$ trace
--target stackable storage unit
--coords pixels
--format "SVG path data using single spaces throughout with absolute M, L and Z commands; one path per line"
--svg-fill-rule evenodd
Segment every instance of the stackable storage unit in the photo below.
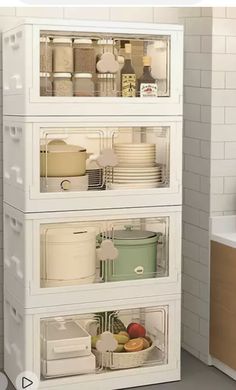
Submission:
M 4 190 L 4 281 L 5 351 L 4 368 L 13 385 L 21 372 L 32 371 L 39 378 L 39 388 L 47 390 L 77 390 L 80 385 L 84 390 L 102 389 L 108 390 L 180 380 L 181 233 L 182 193 L 182 106 L 183 33 L 181 26 L 167 25 L 81 22 L 46 20 L 24 20 L 3 34 Z M 56 51 L 54 44 L 63 45 L 72 42 L 94 52 L 94 63 L 105 58 L 100 55 L 109 48 L 121 70 L 124 42 L 131 42 L 133 64 L 138 77 L 142 74 L 142 56 L 151 56 L 153 76 L 158 80 L 158 97 L 120 97 L 120 72 L 107 78 L 114 83 L 111 90 L 106 86 L 106 97 L 101 91 L 101 78 L 94 66 L 91 76 L 84 76 L 95 86 L 93 96 L 87 96 L 84 89 L 74 91 L 74 96 L 58 96 L 55 71 Z M 42 73 L 42 65 L 50 63 L 52 52 L 54 65 Z M 62 77 L 75 81 L 75 67 L 70 74 Z

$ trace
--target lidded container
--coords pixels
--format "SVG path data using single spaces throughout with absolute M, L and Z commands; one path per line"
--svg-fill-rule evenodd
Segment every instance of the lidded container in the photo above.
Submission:
M 41 373 L 46 378 L 80 374 L 94 371 L 96 367 L 95 357 L 91 352 L 91 337 L 84 327 L 77 321 L 72 318 L 64 320 L 65 319 L 58 317 L 60 318 L 48 319 L 42 320 L 41 325 Z
M 53 76 L 53 95 L 56 96 L 73 96 L 73 84 L 72 80 L 71 73 L 54 73 Z
M 40 37 L 40 72 L 47 72 L 51 73 L 52 71 L 52 46 L 51 41 L 49 37 Z
M 70 226 L 71 227 L 59 227 L 51 229 L 48 229 L 41 233 L 41 287 L 58 287 L 83 284 L 88 283 L 93 283 L 95 279 L 96 265 L 96 232 L 94 228 L 78 228 Z
M 109 235 L 109 237 L 113 237 L 113 244 L 118 250 L 118 257 L 112 262 L 107 262 L 107 265 L 103 263 L 103 267 L 108 267 L 108 269 L 103 271 L 103 275 L 105 274 L 108 281 L 129 280 L 144 278 L 151 278 L 156 276 L 157 266 L 157 246 L 159 237 L 162 233 L 151 232 L 153 231 L 137 230 L 130 226 L 125 226 L 125 230 L 114 230 L 114 233 Z
M 101 97 L 116 97 L 117 95 L 116 75 L 111 73 L 103 73 L 97 75 L 97 95 Z
M 94 73 L 95 71 L 95 53 L 92 40 L 83 38 L 84 39 L 75 39 L 73 44 L 74 50 L 74 71 L 80 73 Z
M 86 149 L 78 145 L 71 145 L 62 140 L 52 140 L 46 145 L 40 145 L 40 177 L 67 177 L 80 176 L 85 175 L 86 169 L 86 159 L 90 156 L 86 151 Z
M 53 38 L 53 72 L 67 73 L 68 72 L 72 73 L 73 71 L 73 54 L 72 39 L 63 37 Z
M 51 80 L 50 73 L 40 73 L 40 96 L 52 96 L 52 82 Z
M 92 73 L 75 73 L 74 76 L 74 80 L 73 84 L 74 90 L 74 96 L 82 96 L 89 97 L 94 96 L 94 83 L 92 79 Z

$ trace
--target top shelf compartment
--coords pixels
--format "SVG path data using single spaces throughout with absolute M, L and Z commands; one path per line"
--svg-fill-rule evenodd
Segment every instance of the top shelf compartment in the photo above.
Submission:
M 27 21 L 4 33 L 3 40 L 3 74 L 4 115 L 138 115 L 173 115 L 182 115 L 182 108 L 183 31 L 181 26 L 165 25 L 104 23 L 97 23 L 92 26 L 89 22 L 72 23 L 51 20 L 39 22 Z

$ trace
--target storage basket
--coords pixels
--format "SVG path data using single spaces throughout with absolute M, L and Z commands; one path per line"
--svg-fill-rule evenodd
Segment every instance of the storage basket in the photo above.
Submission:
M 113 370 L 120 369 L 125 369 L 138 367 L 143 365 L 148 358 L 150 352 L 155 348 L 154 342 L 150 347 L 144 350 L 136 352 L 108 352 L 102 353 L 93 348 L 92 353 L 96 356 L 97 364 L 101 367 L 105 368 L 109 368 Z

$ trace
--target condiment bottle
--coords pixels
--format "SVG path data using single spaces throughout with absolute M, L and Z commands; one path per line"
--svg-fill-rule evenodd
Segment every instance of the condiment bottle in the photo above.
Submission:
M 143 56 L 143 66 L 144 64 L 143 71 L 143 75 L 139 78 L 138 83 L 138 95 L 141 97 L 157 97 L 158 95 L 158 91 L 157 80 L 154 79 L 151 74 L 151 57 L 147 56 Z
M 121 96 L 124 97 L 135 97 L 136 95 L 136 76 L 135 71 L 132 65 L 131 58 L 131 44 L 125 44 L 125 60 L 123 68 L 121 70 Z

